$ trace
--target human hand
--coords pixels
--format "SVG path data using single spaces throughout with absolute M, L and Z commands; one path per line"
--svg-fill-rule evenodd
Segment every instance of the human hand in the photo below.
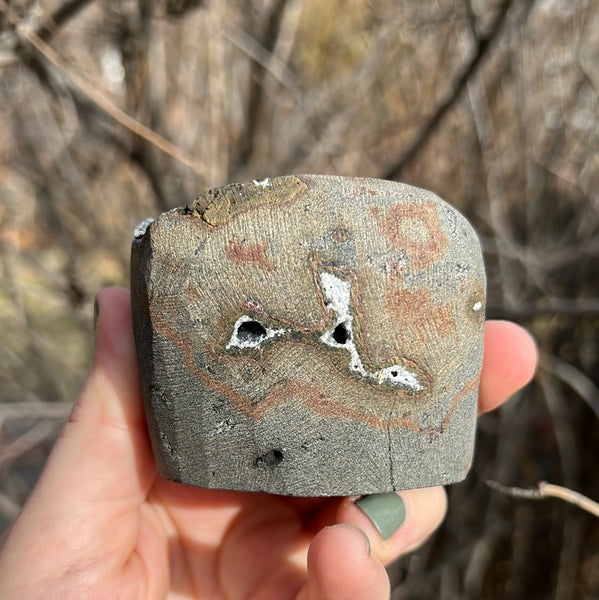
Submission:
M 389 597 L 389 584 L 384 565 L 421 544 L 441 522 L 447 508 L 444 488 L 430 488 L 368 497 L 358 505 L 355 498 L 292 498 L 265 494 L 198 489 L 167 481 L 157 475 L 147 431 L 139 387 L 128 291 L 108 288 L 98 295 L 95 355 L 85 386 L 35 488 L 0 551 L 0 598 L 8 599 L 170 599 L 271 600 L 378 600 Z M 494 408 L 531 379 L 536 362 L 536 348 L 528 333 L 510 322 L 486 322 L 484 362 L 479 395 L 479 412 Z

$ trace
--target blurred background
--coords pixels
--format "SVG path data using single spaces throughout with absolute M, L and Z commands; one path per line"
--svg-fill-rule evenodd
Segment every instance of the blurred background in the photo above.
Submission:
M 488 317 L 512 319 L 530 329 L 539 343 L 541 361 L 535 381 L 501 410 L 480 419 L 475 465 L 467 481 L 449 488 L 449 514 L 443 526 L 423 548 L 389 567 L 394 599 L 523 598 L 556 599 L 599 598 L 599 520 L 579 508 L 554 499 L 535 502 L 491 490 L 486 480 L 531 489 L 544 479 L 599 500 L 599 125 L 599 3 L 594 0 L 107 0 L 0 0 L 0 532 L 12 522 L 35 482 L 84 377 L 91 351 L 93 297 L 103 285 L 128 285 L 129 246 L 133 228 L 146 217 L 188 203 L 204 188 L 289 173 L 326 173 L 391 178 L 432 190 L 466 214 L 481 236 L 489 277 Z

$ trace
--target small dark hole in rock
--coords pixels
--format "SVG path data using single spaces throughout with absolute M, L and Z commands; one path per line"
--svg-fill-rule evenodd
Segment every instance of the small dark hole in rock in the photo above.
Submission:
M 349 341 L 350 337 L 350 333 L 346 327 L 345 323 L 339 323 L 335 328 L 332 334 L 333 339 L 337 344 L 344 345 Z
M 397 377 L 399 372 L 394 370 L 390 372 L 391 376 L 393 377 Z
M 239 342 L 247 342 L 256 344 L 262 341 L 267 335 L 267 330 L 263 325 L 256 321 L 251 320 L 249 321 L 245 321 L 238 326 L 237 335 Z
M 278 449 L 274 449 L 257 458 L 255 462 L 256 466 L 265 467 L 275 467 L 281 463 L 283 459 L 283 454 L 281 450 Z

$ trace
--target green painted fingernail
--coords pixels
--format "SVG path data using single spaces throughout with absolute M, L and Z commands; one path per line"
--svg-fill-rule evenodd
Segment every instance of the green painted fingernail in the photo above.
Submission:
M 366 496 L 356 502 L 357 506 L 363 511 L 377 529 L 383 540 L 389 539 L 400 527 L 403 523 L 406 515 L 404 501 L 395 493 L 391 492 L 389 493 L 377 494 Z

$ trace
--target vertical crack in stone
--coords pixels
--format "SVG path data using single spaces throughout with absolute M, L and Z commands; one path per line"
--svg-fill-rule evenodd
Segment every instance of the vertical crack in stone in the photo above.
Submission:
M 390 425 L 396 408 L 397 402 L 397 397 L 393 403 L 389 414 L 387 429 L 388 450 L 389 460 L 389 471 L 390 485 L 392 489 L 395 489 L 394 470 L 393 450 L 392 446 L 391 427 Z
M 390 487 L 394 488 L 394 467 L 392 447 L 391 434 L 391 429 L 388 425 L 387 429 L 388 439 L 389 468 Z

